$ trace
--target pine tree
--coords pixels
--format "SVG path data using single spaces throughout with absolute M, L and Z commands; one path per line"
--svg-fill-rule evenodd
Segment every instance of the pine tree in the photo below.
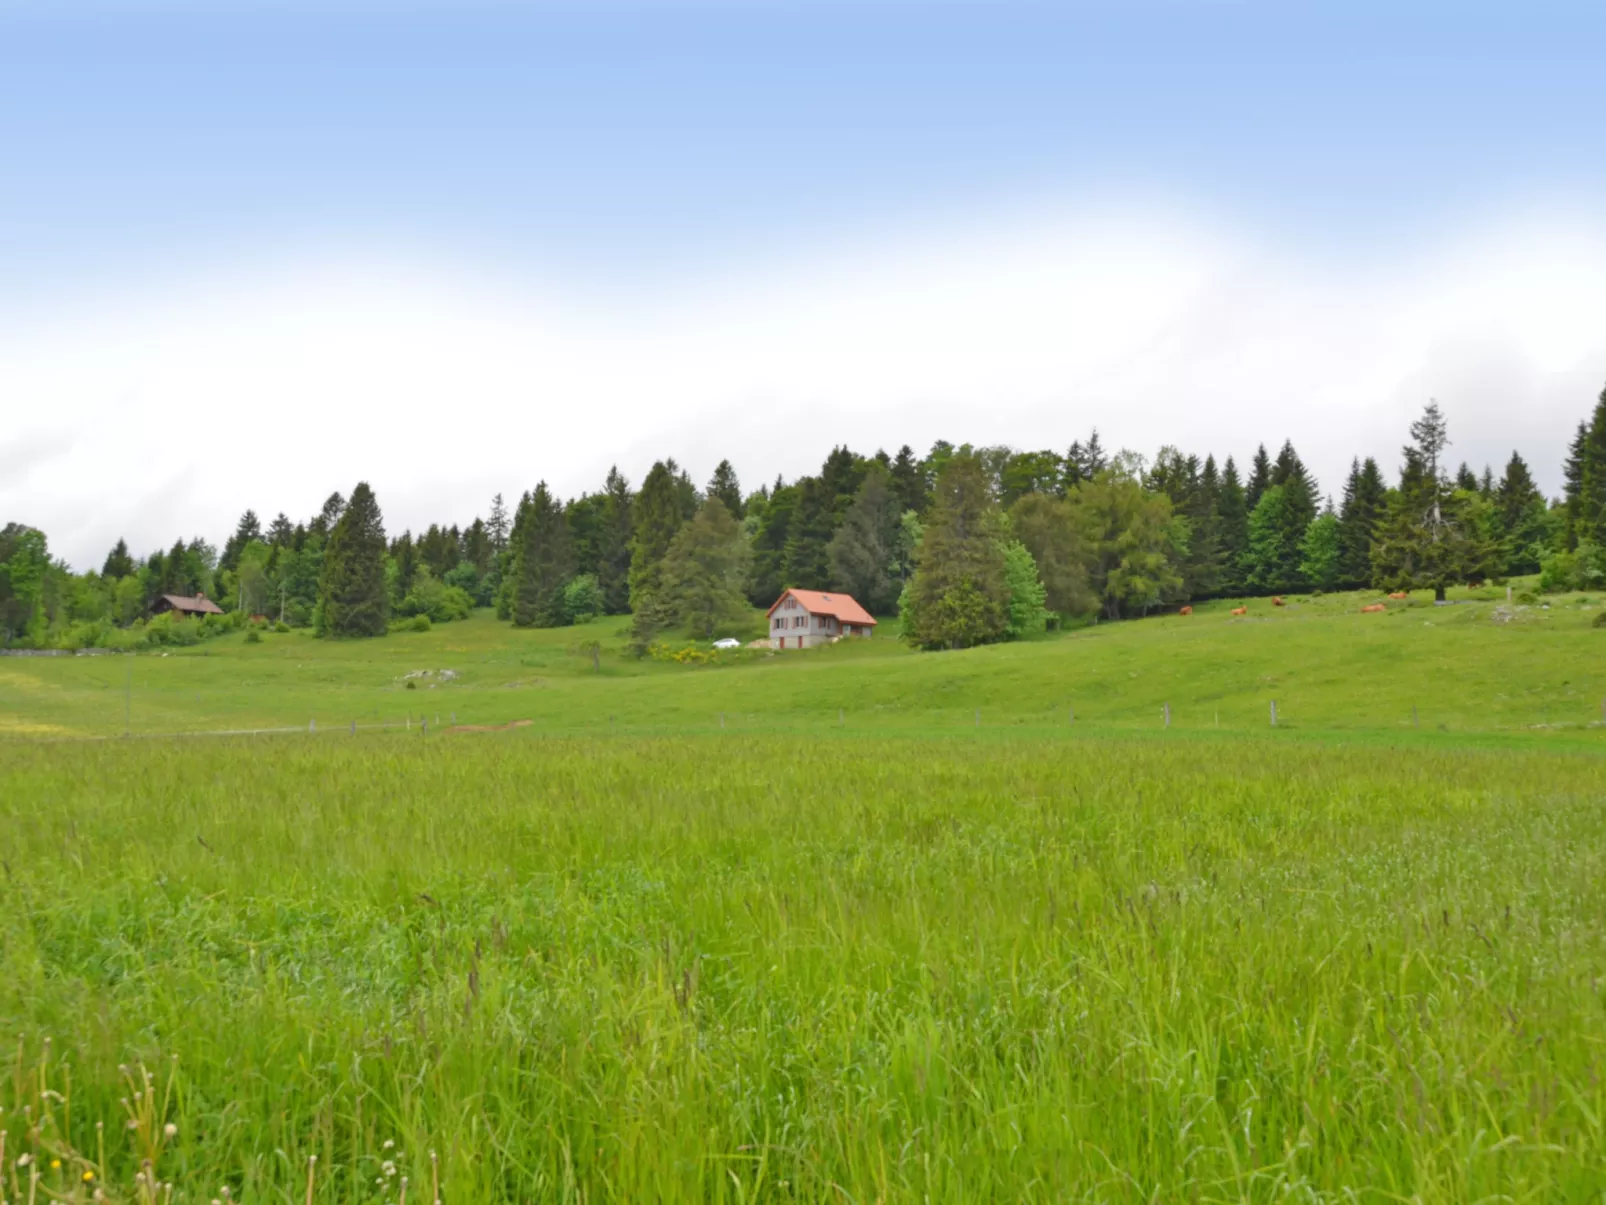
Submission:
M 1510 575 L 1530 574 L 1539 571 L 1541 554 L 1547 528 L 1545 499 L 1535 484 L 1523 458 L 1514 450 L 1492 499 L 1495 513 L 1495 530 L 1499 545 L 1498 560 L 1501 572 Z
M 1478 478 L 1467 463 L 1463 460 L 1456 473 L 1455 488 L 1476 494 L 1479 490 Z
M 849 594 L 873 614 L 887 614 L 895 607 L 901 584 L 894 572 L 902 508 L 887 470 L 873 463 L 828 547 L 832 589 Z
M 344 637 L 384 635 L 388 627 L 389 603 L 385 565 L 386 542 L 380 509 L 367 482 L 358 483 L 348 504 L 342 506 L 329 534 L 323 557 L 320 591 L 321 632 Z
M 1245 487 L 1245 503 L 1246 513 L 1252 513 L 1266 490 L 1272 483 L 1272 470 L 1270 461 L 1263 442 L 1258 448 L 1252 463 L 1251 473 Z
M 133 574 L 137 568 L 128 550 L 125 540 L 119 539 L 105 560 L 101 573 L 102 577 L 109 580 L 118 580 Z
M 1233 458 L 1229 456 L 1224 466 L 1217 496 L 1217 509 L 1222 571 L 1219 589 L 1226 594 L 1241 594 L 1245 588 L 1246 558 L 1248 547 L 1248 513 L 1245 493 Z
M 907 640 L 918 647 L 930 649 L 967 647 L 1000 639 L 1007 629 L 1009 596 L 1005 575 L 1005 558 L 999 541 L 1000 521 L 985 469 L 974 456 L 956 455 L 947 461 L 939 475 L 915 574 L 900 599 L 900 622 Z
M 572 574 L 569 534 L 562 507 L 554 498 L 543 480 L 530 496 L 522 522 L 517 524 L 519 537 L 512 569 L 513 591 L 512 621 L 517 627 L 555 627 L 567 623 L 568 615 L 563 603 L 563 592 Z
M 719 499 L 724 505 L 729 516 L 739 521 L 744 515 L 743 497 L 736 472 L 728 459 L 723 459 L 717 465 L 706 491 L 706 496 Z
M 686 519 L 681 488 L 676 479 L 676 467 L 671 460 L 656 462 L 647 475 L 635 502 L 632 550 L 628 581 L 631 610 L 637 611 L 647 604 L 661 584 L 662 561 L 675 534 Z
M 1345 487 L 1338 518 L 1338 579 L 1340 587 L 1360 590 L 1372 580 L 1371 553 L 1375 529 L 1383 517 L 1387 501 L 1387 489 L 1375 459 L 1368 457 L 1364 462 L 1354 459 Z

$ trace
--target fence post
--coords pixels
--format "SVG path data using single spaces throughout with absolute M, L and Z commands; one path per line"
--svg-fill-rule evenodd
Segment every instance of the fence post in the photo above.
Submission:
M 310 734 L 316 731 L 315 724 L 315 719 L 309 719 L 309 723 L 308 730 Z
M 353 737 L 356 734 L 357 726 L 355 719 L 352 719 L 350 727 L 350 733 Z
M 839 707 L 839 727 L 845 726 L 845 709 Z M 1606 709 L 1606 704 L 1603 704 L 1603 709 Z
M 975 714 L 975 727 L 979 728 L 980 724 L 979 717 L 979 709 L 976 709 Z
M 1419 727 L 1419 719 L 1417 705 L 1413 704 L 1412 710 L 1413 722 L 1413 727 Z
M 1277 727 L 1277 713 L 1275 700 L 1270 700 L 1270 723 L 1272 727 Z

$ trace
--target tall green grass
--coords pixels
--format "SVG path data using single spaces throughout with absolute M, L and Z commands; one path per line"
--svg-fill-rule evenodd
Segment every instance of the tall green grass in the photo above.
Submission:
M 27 1200 L 29 1168 L 43 1167 L 42 1187 L 129 1196 L 144 1157 L 181 1200 L 297 1201 L 319 1202 L 407 1199 L 456 1201 L 1599 1200 L 1606 1189 L 1606 779 L 1599 756 L 1534 747 L 1489 752 L 1239 737 L 1020 735 L 984 728 L 939 739 L 820 732 L 559 738 L 517 733 L 4 745 L 0 761 L 0 1035 L 16 1053 L 0 1084 L 8 1199 Z

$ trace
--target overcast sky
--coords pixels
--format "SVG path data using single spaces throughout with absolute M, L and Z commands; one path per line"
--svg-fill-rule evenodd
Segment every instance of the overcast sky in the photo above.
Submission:
M 372 482 L 392 530 L 471 518 L 544 478 L 565 495 L 594 487 L 613 462 L 637 481 L 655 457 L 673 455 L 701 481 L 727 455 L 748 485 L 814 470 L 835 442 L 866 452 L 939 439 L 1062 449 L 1097 423 L 1109 445 L 1238 456 L 1289 437 L 1333 494 L 1353 454 L 1376 455 L 1392 473 L 1409 418 L 1432 395 L 1449 413 L 1455 457 L 1499 466 L 1515 447 L 1554 492 L 1567 436 L 1606 382 L 1606 5 L 1458 5 L 1202 3 L 825 3 L 341 4 L 17 3 L 0 0 L 0 517 L 38 525 L 76 568 L 96 565 L 120 535 L 139 553 L 197 534 L 220 543 L 244 507 L 305 518 L 331 490 Z

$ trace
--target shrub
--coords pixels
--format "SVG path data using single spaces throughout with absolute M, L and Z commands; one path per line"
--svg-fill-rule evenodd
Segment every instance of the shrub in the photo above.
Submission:
M 261 632 L 257 626 L 253 625 L 247 629 L 244 639 L 246 643 L 261 643 L 262 639 Z
M 282 620 L 274 624 L 273 629 L 276 633 L 284 634 L 290 632 L 291 627 Z
M 603 597 L 596 578 L 593 574 L 580 574 L 573 579 L 565 586 L 563 602 L 565 611 L 570 623 L 583 623 L 601 614 L 603 610 Z
M 1517 593 L 1515 596 L 1515 601 L 1520 604 L 1527 605 L 1532 605 L 1538 602 L 1537 596 L 1534 592 L 1525 590 Z
M 428 614 L 418 614 L 413 617 L 407 626 L 410 631 L 417 632 L 427 632 L 431 630 L 432 624 L 431 620 Z
M 1594 628 L 1606 628 L 1606 609 L 1595 615 L 1591 626 Z

